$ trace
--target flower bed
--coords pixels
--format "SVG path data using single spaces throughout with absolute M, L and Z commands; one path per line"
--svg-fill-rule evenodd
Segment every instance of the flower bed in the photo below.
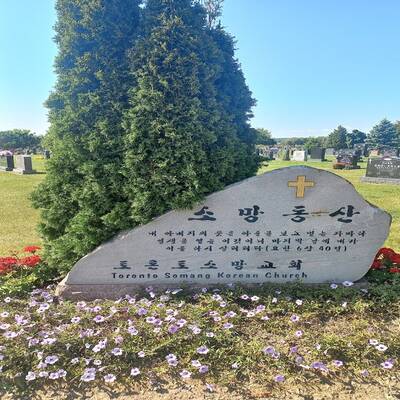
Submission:
M 273 393 L 291 386 L 312 387 L 323 379 L 335 382 L 347 381 L 379 383 L 386 379 L 398 379 L 398 361 L 400 354 L 400 336 L 398 330 L 389 328 L 391 319 L 399 318 L 399 302 L 387 297 L 390 291 L 395 298 L 400 298 L 397 287 L 389 288 L 383 296 L 378 285 L 367 289 L 354 289 L 349 281 L 341 285 L 333 284 L 330 288 L 309 290 L 295 285 L 261 288 L 247 294 L 240 289 L 208 290 L 204 288 L 201 293 L 189 295 L 179 289 L 156 294 L 149 288 L 145 297 L 124 297 L 116 301 L 79 302 L 75 304 L 56 298 L 52 290 L 35 289 L 27 299 L 5 298 L 0 309 L 0 383 L 10 391 L 19 388 L 26 392 L 48 385 L 56 387 L 59 383 L 101 386 L 121 384 L 148 387 L 163 381 L 185 383 L 194 379 L 201 382 L 208 392 L 222 386 L 249 383 L 262 385 Z

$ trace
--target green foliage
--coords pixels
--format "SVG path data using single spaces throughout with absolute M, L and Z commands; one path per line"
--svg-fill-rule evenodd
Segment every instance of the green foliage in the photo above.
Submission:
M 128 182 L 126 190 L 131 204 L 131 215 L 134 223 L 144 223 L 170 209 L 190 207 L 208 193 L 218 190 L 231 183 L 253 175 L 257 169 L 253 133 L 248 123 L 251 108 L 254 103 L 234 56 L 233 40 L 220 28 L 207 29 L 204 9 L 188 0 L 149 0 L 144 11 L 145 32 L 131 53 L 131 58 L 137 85 L 131 92 L 132 107 L 127 114 L 126 123 L 127 127 L 125 173 Z
M 29 130 L 14 129 L 7 131 L 0 131 L 0 150 L 23 150 L 36 151 L 40 146 L 42 137 L 36 135 Z
M 125 52 L 131 48 L 136 39 L 139 15 L 138 1 L 112 0 L 58 0 L 56 7 L 58 15 L 55 40 L 59 49 L 55 65 L 58 78 L 55 89 L 47 101 L 51 125 L 46 140 L 53 157 L 48 161 L 46 178 L 33 195 L 34 206 L 42 210 L 41 233 L 45 240 L 46 260 L 61 269 L 68 269 L 77 259 L 114 233 L 130 225 L 127 202 L 123 192 L 123 178 L 120 172 L 122 161 L 123 132 L 121 121 L 124 112 L 128 107 L 128 90 L 133 84 Z
M 272 138 L 272 134 L 271 133 L 268 129 L 262 128 L 257 128 L 256 131 L 256 144 L 259 145 L 274 145 L 276 144 L 276 140 Z
M 367 139 L 367 143 L 372 147 L 386 146 L 397 147 L 399 146 L 399 139 L 398 132 L 395 125 L 385 118 L 381 122 L 374 126 L 368 134 Z
M 351 131 L 353 132 L 348 132 L 346 140 L 347 147 L 352 149 L 355 144 L 365 143 L 367 136 L 365 133 L 356 129 L 355 129 Z
M 311 137 L 307 138 L 304 144 L 304 149 L 308 151 L 309 151 L 313 148 L 318 147 L 325 147 L 326 137 Z
M 336 150 L 348 148 L 347 142 L 348 132 L 343 126 L 339 125 L 328 137 L 327 142 L 327 147 L 331 147 L 336 149 Z
M 254 146 L 255 134 L 248 123 L 254 103 L 234 54 L 234 40 L 219 26 L 207 25 L 207 13 L 199 3 L 188 0 L 148 0 L 142 10 L 138 0 L 58 0 L 56 7 L 58 14 L 55 39 L 60 51 L 56 59 L 57 84 L 47 103 L 51 125 L 45 143 L 53 154 L 47 165 L 47 176 L 32 196 L 34 206 L 41 209 L 42 217 L 40 231 L 45 241 L 45 259 L 52 266 L 67 271 L 75 261 L 120 230 L 133 226 L 173 208 L 189 207 L 206 194 L 254 174 L 259 166 Z

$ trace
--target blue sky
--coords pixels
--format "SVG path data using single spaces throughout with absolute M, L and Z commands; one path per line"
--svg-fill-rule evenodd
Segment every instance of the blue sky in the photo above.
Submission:
M 363 0 L 225 0 L 223 24 L 237 39 L 237 53 L 249 86 L 258 102 L 252 126 L 269 128 L 275 137 L 326 135 L 338 124 L 367 131 L 384 116 L 392 120 L 400 119 L 400 0 L 367 1 Z M 38 133 L 45 133 L 47 126 L 47 112 L 43 104 L 54 83 L 53 64 L 56 48 L 52 41 L 55 16 L 53 0 L 0 0 L 0 130 L 15 128 L 31 129 Z

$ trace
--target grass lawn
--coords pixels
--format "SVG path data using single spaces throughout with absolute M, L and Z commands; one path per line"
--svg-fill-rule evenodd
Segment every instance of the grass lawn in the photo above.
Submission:
M 40 245 L 41 241 L 36 229 L 39 216 L 39 212 L 31 207 L 28 197 L 33 188 L 44 178 L 44 174 L 22 176 L 4 172 L 0 172 L 0 216 L 1 226 L 0 247 L 0 256 L 8 255 L 12 252 L 28 245 Z M 390 213 L 393 217 L 393 221 L 390 234 L 385 245 L 394 249 L 400 251 L 400 186 L 394 185 L 362 183 L 359 179 L 365 175 L 366 163 L 361 163 L 361 170 L 333 170 L 331 161 L 325 162 L 311 162 L 303 163 L 279 161 L 273 161 L 260 169 L 260 173 L 287 166 L 303 164 L 331 171 L 351 181 L 360 194 L 367 200 Z M 45 160 L 40 156 L 35 156 L 33 160 L 33 168 L 43 173 L 45 169 Z
M 134 298 L 128 296 L 115 302 L 104 300 L 74 303 L 54 297 L 54 286 L 30 292 L 29 279 L 41 273 L 39 269 L 25 271 L 30 294 L 18 286 L 18 272 L 8 280 L 0 297 L 0 398 L 11 399 L 92 398 L 102 400 L 113 398 L 136 400 L 187 400 L 192 399 L 235 400 L 272 399 L 309 400 L 326 399 L 345 400 L 356 399 L 391 400 L 400 399 L 400 275 L 374 271 L 368 274 L 369 288 L 343 287 L 306 287 L 299 285 L 268 285 L 247 291 L 239 287 L 225 287 L 218 291 L 205 290 L 196 294 L 179 291 L 153 292 Z M 41 244 L 35 230 L 38 213 L 31 208 L 27 196 L 45 175 L 21 176 L 0 172 L 2 233 L 0 255 L 25 245 Z M 400 251 L 400 186 L 381 185 L 360 183 L 358 179 L 366 173 L 364 169 L 335 172 L 352 182 L 366 199 L 391 213 L 393 217 L 393 227 L 387 245 Z M 299 163 L 274 161 L 260 169 L 260 173 Z M 330 162 L 306 164 L 332 171 Z M 35 167 L 44 171 L 44 161 L 35 157 Z

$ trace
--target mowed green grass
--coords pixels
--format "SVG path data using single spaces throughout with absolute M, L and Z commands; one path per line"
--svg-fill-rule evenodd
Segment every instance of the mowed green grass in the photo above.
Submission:
M 22 176 L 11 173 L 0 172 L 0 255 L 7 255 L 28 245 L 41 245 L 41 240 L 36 228 L 39 218 L 39 212 L 33 209 L 29 200 L 29 195 L 36 185 L 44 178 L 44 174 Z M 351 182 L 365 199 L 390 213 L 393 219 L 390 235 L 385 245 L 400 251 L 400 185 L 374 184 L 360 182 L 360 178 L 365 175 L 366 163 L 360 163 L 362 169 L 356 170 L 333 170 L 331 160 L 324 162 L 310 162 L 272 161 L 261 167 L 259 173 L 270 171 L 274 169 L 295 165 L 306 165 L 331 171 L 345 178 Z M 40 172 L 45 171 L 45 160 L 39 156 L 35 156 L 33 160 L 34 168 Z

